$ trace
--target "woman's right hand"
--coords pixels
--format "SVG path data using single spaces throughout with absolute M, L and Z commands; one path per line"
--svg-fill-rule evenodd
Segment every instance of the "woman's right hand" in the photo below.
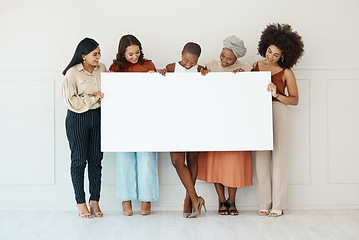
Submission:
M 270 91 L 272 96 L 275 97 L 277 96 L 277 92 L 276 85 L 271 82 L 270 82 L 267 87 L 267 90 Z
M 165 76 L 166 72 L 167 74 L 167 69 L 165 68 L 161 70 L 157 70 L 157 72 L 164 76 Z
M 211 71 L 205 68 L 202 68 L 200 71 L 203 77 L 204 76 L 206 75 Z
M 244 72 L 245 70 L 241 68 L 237 69 L 236 69 L 232 72 L 235 73 L 240 72 Z
M 104 97 L 104 93 L 100 92 L 98 92 L 97 94 L 96 92 L 95 98 L 96 102 L 100 102 L 103 98 Z

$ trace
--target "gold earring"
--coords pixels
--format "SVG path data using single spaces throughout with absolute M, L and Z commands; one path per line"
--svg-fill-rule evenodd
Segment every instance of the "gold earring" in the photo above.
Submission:
M 281 62 L 285 61 L 284 60 L 284 54 L 281 58 Z

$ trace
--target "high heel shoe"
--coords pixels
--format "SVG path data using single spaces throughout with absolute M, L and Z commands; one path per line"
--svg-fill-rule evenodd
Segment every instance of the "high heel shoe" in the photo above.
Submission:
M 148 209 L 142 209 L 142 206 L 144 202 L 142 202 L 141 207 L 140 214 L 143 215 L 149 215 L 151 212 L 151 202 L 149 202 L 150 207 L 149 211 Z
M 88 219 L 92 219 L 92 217 L 93 217 L 91 213 L 88 212 L 86 213 L 81 214 L 79 210 L 79 209 L 78 210 L 79 212 L 79 217 Z M 87 208 L 86 203 L 82 203 L 84 204 L 77 204 L 78 209 L 80 207 L 78 206 L 82 205 L 85 205 L 86 206 L 86 210 Z
M 218 211 L 219 215 L 228 215 L 228 209 L 227 202 L 221 202 L 219 203 L 219 207 Z
M 94 212 L 94 210 L 91 205 L 90 202 L 92 201 L 89 201 L 90 214 L 94 215 L 96 217 L 103 217 L 103 212 L 102 214 L 101 210 L 97 212 Z
M 123 214 L 126 216 L 130 216 L 133 215 L 132 206 L 131 201 L 123 201 L 122 204 L 122 208 L 125 202 L 130 202 L 130 209 L 128 210 L 123 210 Z
M 229 213 L 229 215 L 233 216 L 237 216 L 239 213 L 236 207 L 235 202 L 227 202 L 228 206 Z M 229 210 L 231 207 L 232 209 L 233 210 Z
M 200 200 L 198 208 L 198 211 L 196 212 L 191 213 L 188 217 L 189 218 L 194 218 L 201 214 L 201 209 L 203 205 L 205 212 L 207 212 L 205 205 L 205 200 L 201 197 L 199 197 Z

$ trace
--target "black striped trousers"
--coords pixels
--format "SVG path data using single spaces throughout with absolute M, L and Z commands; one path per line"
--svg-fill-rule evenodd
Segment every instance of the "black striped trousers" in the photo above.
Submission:
M 88 172 L 89 184 L 90 200 L 99 201 L 100 197 L 101 183 L 101 172 L 102 168 L 101 163 L 103 156 L 100 146 L 100 108 L 97 109 L 89 110 L 83 113 L 76 113 L 68 109 L 66 120 L 66 132 L 71 152 L 71 176 L 77 204 L 85 203 L 84 180 L 84 173 L 87 162 L 88 165 Z

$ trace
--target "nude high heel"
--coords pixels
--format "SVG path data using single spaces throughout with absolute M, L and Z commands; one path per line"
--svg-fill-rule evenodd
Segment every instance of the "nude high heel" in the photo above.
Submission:
M 142 206 L 144 202 L 142 202 L 140 213 L 142 215 L 149 215 L 151 212 L 151 202 L 149 202 L 150 206 L 150 207 L 149 211 L 148 209 L 142 209 Z
M 198 208 L 198 212 L 194 212 L 189 215 L 188 218 L 194 218 L 201 214 L 201 209 L 203 205 L 205 212 L 207 212 L 205 205 L 205 201 L 202 197 L 198 197 L 200 198 L 200 200 Z
M 95 212 L 94 211 L 90 203 L 92 201 L 89 201 L 89 203 L 90 213 L 96 217 L 103 217 L 103 213 L 101 211 Z
M 93 215 L 92 217 L 92 214 L 87 212 L 88 213 L 81 214 L 79 210 L 79 217 L 88 219 L 92 219 Z M 77 204 L 77 207 L 79 207 L 79 206 L 84 204 L 85 205 L 87 204 L 85 203 L 81 204 Z M 86 207 L 87 209 L 87 206 Z
M 131 200 L 130 202 L 129 200 L 131 209 L 124 211 L 126 210 L 123 210 L 123 214 L 126 216 L 130 216 L 133 215 L 132 207 Z M 123 201 L 122 204 L 122 208 L 124 204 L 124 203 L 128 201 Z

